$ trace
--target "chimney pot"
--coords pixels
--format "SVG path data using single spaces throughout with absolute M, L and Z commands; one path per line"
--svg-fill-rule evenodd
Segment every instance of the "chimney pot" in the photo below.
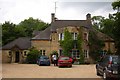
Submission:
M 51 13 L 51 22 L 54 22 L 55 20 L 55 13 Z
M 86 20 L 91 20 L 91 14 L 88 13 L 86 16 Z

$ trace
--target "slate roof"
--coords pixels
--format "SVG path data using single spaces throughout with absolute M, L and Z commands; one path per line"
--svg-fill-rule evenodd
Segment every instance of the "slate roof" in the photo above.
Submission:
M 51 28 L 52 26 L 51 30 L 54 31 L 58 28 L 66 27 L 71 26 L 82 26 L 86 28 L 89 28 L 93 25 L 91 24 L 86 20 L 56 20 L 55 22 L 51 24 Z
M 86 28 L 91 28 L 92 24 L 90 23 L 86 20 L 55 20 L 55 22 L 52 22 L 50 26 L 46 29 L 45 30 L 40 32 L 39 34 L 32 38 L 32 40 L 50 40 L 50 36 L 51 32 L 56 31 L 57 28 L 59 28 L 71 26 L 82 26 Z
M 19 37 L 21 38 L 16 39 L 13 41 L 9 43 L 2 47 L 3 50 L 9 50 L 16 46 L 20 49 L 23 50 L 27 49 L 31 47 L 31 43 L 30 39 L 32 38 L 24 37 Z
M 91 28 L 91 31 L 95 32 L 95 33 L 98 37 L 100 40 L 106 41 L 110 41 L 114 42 L 114 39 L 107 35 L 93 28 Z
M 34 30 L 32 34 L 34 36 L 38 35 L 41 31 L 35 30 Z
M 44 30 L 40 32 L 38 32 L 40 33 L 31 39 L 33 40 L 37 40 L 35 39 L 40 40 L 38 39 L 43 40 L 50 40 L 51 28 L 52 27 L 49 27 Z

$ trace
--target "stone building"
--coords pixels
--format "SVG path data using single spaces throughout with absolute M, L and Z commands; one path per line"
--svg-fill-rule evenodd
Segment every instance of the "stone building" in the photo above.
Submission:
M 21 37 L 9 43 L 2 47 L 2 62 L 5 63 L 21 63 L 25 62 L 25 60 L 27 56 L 28 50 L 31 46 L 30 38 L 25 37 Z
M 59 56 L 62 55 L 62 49 L 59 42 L 60 40 L 64 40 L 64 30 L 67 28 L 70 33 L 72 34 L 73 40 L 77 40 L 77 35 L 80 33 L 82 33 L 82 37 L 83 41 L 82 46 L 82 51 L 83 49 L 85 59 L 89 59 L 89 44 L 88 46 L 89 40 L 88 38 L 89 34 L 89 30 L 92 29 L 91 16 L 91 14 L 87 14 L 86 16 L 86 20 L 59 20 L 56 18 L 54 13 L 52 13 L 51 16 L 51 23 L 49 27 L 42 31 L 38 31 L 33 33 L 34 37 L 33 38 L 21 37 L 9 43 L 2 47 L 2 62 L 5 63 L 23 63 L 25 61 L 28 51 L 29 53 L 28 49 L 31 47 L 35 47 L 38 50 L 43 54 L 50 56 L 50 53 L 53 51 L 57 51 Z M 104 50 L 112 49 L 112 51 L 116 51 L 114 49 L 114 46 L 113 39 L 111 39 L 107 37 L 105 39 L 105 35 L 101 33 L 98 32 L 98 36 L 101 35 L 101 38 L 105 41 L 105 45 Z M 76 47 L 76 45 L 74 45 L 73 49 L 71 51 L 71 57 L 73 57 L 77 59 L 80 59 L 80 52 Z M 83 30 L 80 30 L 81 29 Z
M 31 41 L 31 45 L 35 47 L 37 49 L 43 53 L 46 53 L 44 54 L 48 55 L 53 51 L 57 51 L 60 57 L 61 54 L 62 56 L 62 49 L 59 42 L 60 40 L 64 40 L 64 31 L 67 27 L 67 30 L 71 33 L 74 40 L 77 40 L 77 36 L 79 33 L 80 26 L 82 30 L 81 29 L 82 36 L 84 40 L 82 45 L 82 49 L 85 54 L 85 58 L 89 58 L 89 49 L 88 42 L 89 30 L 91 27 L 92 26 L 91 21 L 91 15 L 89 14 L 86 15 L 86 20 L 60 20 L 56 19 L 55 14 L 51 14 L 51 24 L 48 28 L 43 31 L 39 32 L 39 34 L 32 38 Z M 75 46 L 72 50 L 71 54 L 72 56 L 70 57 L 73 57 L 77 59 L 80 59 L 80 52 L 76 48 Z

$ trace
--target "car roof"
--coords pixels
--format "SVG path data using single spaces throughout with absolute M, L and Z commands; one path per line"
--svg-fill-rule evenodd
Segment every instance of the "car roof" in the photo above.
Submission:
M 69 57 L 67 56 L 59 56 L 62 57 Z
M 103 58 L 110 57 L 120 57 L 119 55 L 107 55 L 103 56 Z

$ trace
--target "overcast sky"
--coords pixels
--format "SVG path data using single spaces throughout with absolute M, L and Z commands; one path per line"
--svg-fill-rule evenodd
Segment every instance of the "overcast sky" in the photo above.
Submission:
M 0 0 L 0 23 L 4 23 L 5 21 L 9 21 L 14 23 L 17 24 L 24 20 L 24 19 L 28 19 L 30 17 L 41 19 L 42 21 L 50 23 L 51 21 L 51 13 L 54 13 L 55 11 L 55 1 L 56 3 L 56 16 L 58 19 L 75 20 L 82 20 L 86 19 L 86 14 L 89 13 L 93 16 L 97 16 L 100 15 L 105 17 L 109 17 L 108 16 L 109 13 L 113 13 L 115 12 L 112 8 L 111 4 L 113 0 L 101 0 L 101 2 L 97 0 L 98 1 L 92 0 L 86 0 L 82 1 L 78 0 L 47 0 Z

